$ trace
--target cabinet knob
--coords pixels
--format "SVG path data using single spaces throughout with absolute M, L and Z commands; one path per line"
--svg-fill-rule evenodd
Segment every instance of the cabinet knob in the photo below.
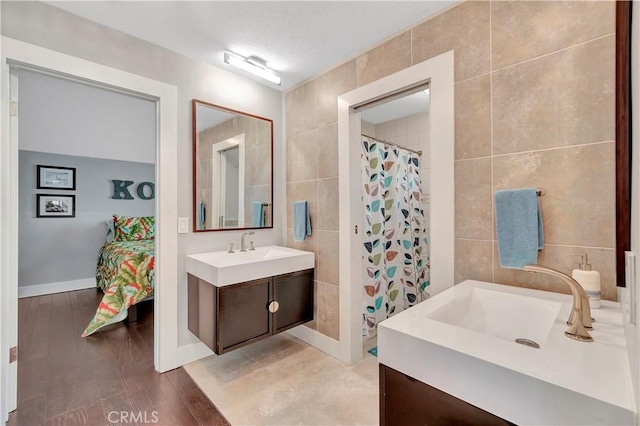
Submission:
M 268 308 L 269 312 L 273 313 L 277 312 L 279 308 L 279 304 L 276 300 L 272 301 L 268 304 Z

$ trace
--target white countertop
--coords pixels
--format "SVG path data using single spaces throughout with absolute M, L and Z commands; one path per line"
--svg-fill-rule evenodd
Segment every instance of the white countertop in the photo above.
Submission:
M 281 246 L 262 246 L 245 252 L 236 249 L 234 253 L 223 251 L 211 252 L 187 255 L 186 264 L 186 272 L 218 287 L 240 283 L 314 268 L 315 262 L 315 256 L 313 252 L 308 252 Z
M 501 417 L 518 424 L 632 424 L 635 410 L 622 317 L 619 304 L 603 301 L 601 309 L 592 309 L 592 316 L 597 319 L 591 332 L 595 342 L 580 342 L 565 337 L 564 333 L 572 302 L 571 296 L 561 294 L 468 280 L 416 306 L 380 323 L 378 330 L 378 356 L 379 362 Z M 426 316 L 452 300 L 458 292 L 469 286 L 561 302 L 562 306 L 546 340 L 539 350 L 431 319 Z

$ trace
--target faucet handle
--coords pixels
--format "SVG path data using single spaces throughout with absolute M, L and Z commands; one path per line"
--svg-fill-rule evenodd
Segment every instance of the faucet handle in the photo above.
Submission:
M 232 242 L 230 243 L 229 244 L 229 248 L 228 253 L 235 253 L 233 249 L 234 243 Z
M 254 251 L 255 251 L 255 247 L 254 246 L 253 241 L 250 241 L 250 246 L 249 250 Z

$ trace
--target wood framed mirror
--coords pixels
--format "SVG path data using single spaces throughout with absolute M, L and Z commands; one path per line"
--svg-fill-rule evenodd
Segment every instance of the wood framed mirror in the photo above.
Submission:
M 272 228 L 273 176 L 273 120 L 194 99 L 192 103 L 193 149 L 193 232 L 204 232 L 231 230 Z

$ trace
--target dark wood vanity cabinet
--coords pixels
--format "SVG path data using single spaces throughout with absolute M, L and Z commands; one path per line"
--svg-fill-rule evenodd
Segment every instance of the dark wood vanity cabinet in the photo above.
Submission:
M 514 426 L 516 425 L 492 414 L 477 407 L 384 365 L 379 363 L 380 409 L 380 425 L 427 426 Z
M 312 320 L 314 308 L 314 270 L 310 269 L 248 282 L 218 287 L 190 274 L 188 276 L 188 329 L 217 354 L 224 353 Z

